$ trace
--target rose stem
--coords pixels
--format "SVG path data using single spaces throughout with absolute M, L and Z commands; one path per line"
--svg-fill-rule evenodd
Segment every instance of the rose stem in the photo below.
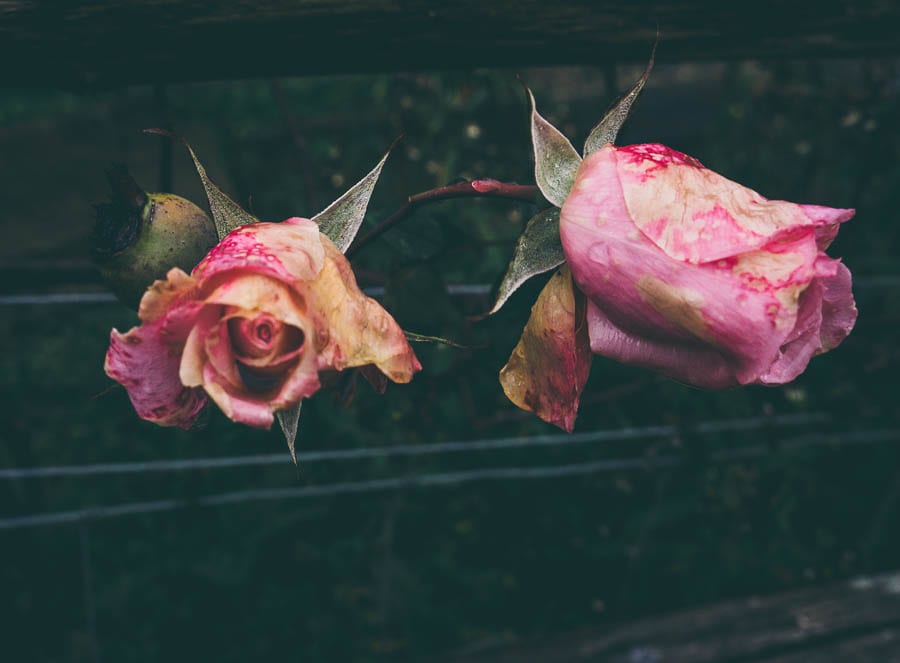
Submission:
M 409 196 L 405 204 L 371 230 L 356 239 L 346 252 L 348 258 L 409 215 L 418 207 L 426 203 L 455 198 L 482 197 L 491 197 L 534 202 L 539 195 L 538 186 L 503 182 L 487 178 L 453 184 L 432 189 Z

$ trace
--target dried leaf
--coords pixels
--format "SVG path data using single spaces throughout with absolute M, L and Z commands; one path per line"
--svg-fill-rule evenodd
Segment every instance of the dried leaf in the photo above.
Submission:
M 499 287 L 496 301 L 489 315 L 497 312 L 514 292 L 531 277 L 549 271 L 566 261 L 560 238 L 559 229 L 560 210 L 556 208 L 549 208 L 540 212 L 530 219 L 518 240 L 511 260 Z
M 533 412 L 540 418 L 569 432 L 573 429 L 577 413 L 580 395 L 589 375 L 592 357 L 586 321 L 584 295 L 576 290 L 568 267 L 563 267 L 550 280 L 540 294 L 518 344 L 500 373 L 500 382 L 508 398 L 521 409 Z
M 318 224 L 321 232 L 331 239 L 341 252 L 345 252 L 355 238 L 362 223 L 372 192 L 390 152 L 389 150 L 376 166 L 369 173 L 323 211 L 311 219 Z
M 582 160 L 578 153 L 567 138 L 555 127 L 537 112 L 534 97 L 530 89 L 526 87 L 532 108 L 531 119 L 531 129 L 535 162 L 535 176 L 536 182 L 545 198 L 555 206 L 561 207 L 574 182 L 575 176 Z
M 217 234 L 220 240 L 231 231 L 241 226 L 260 221 L 255 216 L 245 211 L 242 207 L 223 192 L 210 180 L 204 168 L 193 149 L 187 141 L 166 130 L 160 129 L 146 129 L 144 133 L 167 136 L 171 138 L 180 140 L 187 149 L 193 161 L 206 193 Z
M 602 119 L 591 131 L 584 145 L 584 155 L 586 156 L 598 150 L 608 143 L 614 143 L 618 133 L 624 123 L 627 119 L 633 104 L 639 95 L 648 79 L 653 67 L 656 47 L 655 43 L 647 66 L 642 75 L 629 91 L 615 102 L 606 113 Z
M 295 451 L 295 441 L 298 429 L 299 419 L 302 401 L 300 401 L 294 406 L 288 409 L 277 411 L 275 415 L 280 425 L 285 436 L 287 445 L 289 449 L 292 459 L 295 465 L 297 464 L 297 459 Z

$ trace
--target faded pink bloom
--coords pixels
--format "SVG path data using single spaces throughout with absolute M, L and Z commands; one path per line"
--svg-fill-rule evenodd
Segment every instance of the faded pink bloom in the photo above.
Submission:
M 823 252 L 838 233 L 838 225 L 854 216 L 854 210 L 772 201 L 702 166 L 697 160 L 659 144 L 618 147 L 609 144 L 584 159 L 561 212 L 560 229 L 564 250 L 576 284 L 588 297 L 587 318 L 592 351 L 626 363 L 649 367 L 680 381 L 712 389 L 753 383 L 782 384 L 800 375 L 812 357 L 836 347 L 851 331 L 857 316 L 848 268 Z
M 156 281 L 142 297 L 138 314 L 143 324 L 123 334 L 113 329 L 105 366 L 108 375 L 125 386 L 138 415 L 161 425 L 189 428 L 210 397 L 231 420 L 262 428 L 271 427 L 274 412 L 291 406 L 320 389 L 319 373 L 369 365 L 395 382 L 407 383 L 421 367 L 397 322 L 376 302 L 360 292 L 346 257 L 309 219 L 292 218 L 280 223 L 259 223 L 243 226 L 230 233 L 199 263 L 190 276 L 177 268 L 170 270 L 165 281 Z

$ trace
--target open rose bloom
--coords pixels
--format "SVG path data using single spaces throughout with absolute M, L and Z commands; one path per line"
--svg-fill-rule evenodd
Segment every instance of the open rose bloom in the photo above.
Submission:
M 586 317 L 591 350 L 613 359 L 654 369 L 680 381 L 712 389 L 755 383 L 782 384 L 802 374 L 811 358 L 835 347 L 850 333 L 857 316 L 848 268 L 823 252 L 837 235 L 838 225 L 851 218 L 855 211 L 771 200 L 702 166 L 697 160 L 659 144 L 618 147 L 608 144 L 585 157 L 560 213 L 560 233 L 566 258 L 576 285 L 587 297 Z
M 141 299 L 139 316 L 143 324 L 123 334 L 113 329 L 105 366 L 107 374 L 125 387 L 140 417 L 165 426 L 190 427 L 210 397 L 231 420 L 262 428 L 271 427 L 274 412 L 289 408 L 320 389 L 320 373 L 372 365 L 393 382 L 407 383 L 421 367 L 397 322 L 377 303 L 359 290 L 348 261 L 337 247 L 308 219 L 292 218 L 280 223 L 256 223 L 233 230 L 188 274 L 178 269 L 169 270 L 166 280 L 156 281 Z

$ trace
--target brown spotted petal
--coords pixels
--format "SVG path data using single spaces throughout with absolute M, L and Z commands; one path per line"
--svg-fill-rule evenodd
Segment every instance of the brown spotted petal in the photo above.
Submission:
M 580 395 L 589 375 L 592 356 L 585 317 L 584 296 L 574 289 L 570 270 L 565 266 L 550 279 L 540 294 L 518 344 L 500 373 L 500 382 L 508 398 L 519 407 L 569 432 L 573 429 L 577 413 Z
M 167 280 L 155 282 L 145 294 L 141 302 L 139 314 L 144 324 L 123 334 L 113 328 L 104 367 L 107 375 L 124 386 L 139 417 L 163 426 L 178 426 L 186 429 L 192 426 L 208 399 L 202 391 L 180 382 L 178 369 L 185 342 L 201 310 L 201 304 L 188 298 L 194 287 L 194 280 L 176 267 L 169 272 Z

